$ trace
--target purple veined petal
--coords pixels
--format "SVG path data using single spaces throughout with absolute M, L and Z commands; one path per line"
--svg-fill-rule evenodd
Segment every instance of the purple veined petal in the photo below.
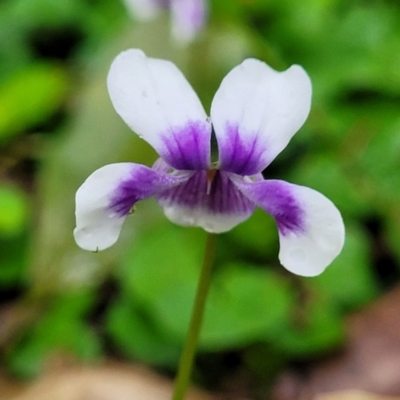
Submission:
M 211 125 L 196 94 L 179 69 L 171 62 L 164 60 L 149 58 L 140 50 L 130 49 L 119 54 L 113 62 L 109 72 L 107 81 L 109 93 L 114 107 L 117 112 L 132 130 L 149 143 L 169 165 L 180 170 L 197 170 L 208 169 L 210 162 Z
M 178 176 L 163 174 L 145 166 L 129 163 L 119 163 L 104 166 L 92 173 L 76 192 L 76 226 L 74 233 L 76 243 L 83 249 L 94 251 L 106 249 L 114 244 L 118 238 L 124 221 L 135 203 L 140 200 L 153 196 L 164 190 L 180 183 L 191 175 L 189 174 L 182 174 Z
M 163 207 L 165 215 L 173 222 L 179 225 L 200 227 L 208 232 L 215 233 L 221 233 L 229 230 L 249 217 L 255 209 L 255 205 L 244 196 L 231 181 L 229 173 L 214 170 L 212 171 L 200 171 L 193 174 L 191 178 L 177 186 L 162 193 L 156 197 L 160 205 Z
M 205 24 L 207 16 L 207 7 L 206 0 L 171 0 L 172 33 L 175 39 L 181 42 L 186 43 L 192 41 L 197 34 Z
M 223 80 L 213 100 L 211 108 L 211 115 L 219 149 L 219 169 L 242 175 L 251 175 L 262 171 L 286 146 L 294 134 L 298 131 L 305 121 L 309 113 L 311 104 L 311 82 L 306 72 L 299 65 L 293 65 L 286 71 L 278 72 L 259 60 L 247 59 L 229 73 Z
M 278 227 L 280 243 L 280 250 L 279 257 L 283 266 L 294 274 L 305 276 L 315 276 L 321 273 L 333 260 L 340 252 L 344 243 L 345 232 L 342 218 L 339 211 L 330 200 L 320 193 L 312 189 L 278 180 L 266 180 L 262 182 L 248 183 L 235 179 L 235 183 L 248 198 L 274 217 Z

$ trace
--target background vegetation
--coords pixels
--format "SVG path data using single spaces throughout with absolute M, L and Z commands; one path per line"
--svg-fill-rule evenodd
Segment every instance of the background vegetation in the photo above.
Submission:
M 240 370 L 252 375 L 253 391 L 264 390 L 287 365 L 299 365 L 331 353 L 345 345 L 344 318 L 380 296 L 399 281 L 400 250 L 400 156 L 400 4 L 392 0 L 306 0 L 299 2 L 284 0 L 212 0 L 208 26 L 194 43 L 183 47 L 170 38 L 168 14 L 144 24 L 129 17 L 122 3 L 106 0 L 2 0 L 0 7 L 0 311 L 2 318 L 0 333 L 1 365 L 19 377 L 36 377 L 55 354 L 70 355 L 84 362 L 96 362 L 109 357 L 143 362 L 173 376 L 186 330 L 206 234 L 201 229 L 187 229 L 168 223 L 155 201 L 140 202 L 136 213 L 126 221 L 121 240 L 112 248 L 96 255 L 79 249 L 73 240 L 75 190 L 92 171 L 108 162 L 133 161 L 151 165 L 157 154 L 126 127 L 113 109 L 104 84 L 110 62 L 123 48 L 140 47 L 150 56 L 171 59 L 185 72 L 207 109 L 223 76 L 246 57 L 258 57 L 277 69 L 284 69 L 295 63 L 302 65 L 311 76 L 314 91 L 312 112 L 305 125 L 264 175 L 316 188 L 330 198 L 342 211 L 348 233 L 344 250 L 323 275 L 310 279 L 294 277 L 279 266 L 277 233 L 272 218 L 259 210 L 247 221 L 220 238 L 215 276 L 206 314 L 196 372 L 196 381 L 207 388 L 220 389 L 223 381 Z

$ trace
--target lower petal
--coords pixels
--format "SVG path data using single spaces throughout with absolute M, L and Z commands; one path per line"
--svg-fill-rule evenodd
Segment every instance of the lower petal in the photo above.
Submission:
M 187 179 L 185 175 L 176 176 L 164 174 L 144 166 L 130 163 L 119 163 L 105 166 L 97 170 L 91 175 L 87 179 L 78 190 L 76 194 L 76 227 L 74 231 L 75 240 L 80 247 L 86 250 L 96 251 L 108 248 L 116 242 L 125 219 L 136 202 L 143 199 L 150 197 Z
M 320 193 L 312 189 L 277 180 L 266 180 L 261 182 L 247 183 L 240 181 L 234 181 L 240 189 L 247 197 L 274 217 L 277 223 L 279 233 L 280 245 L 279 257 L 283 266 L 293 273 L 304 276 L 315 276 L 321 273 L 333 260 L 340 252 L 344 243 L 345 232 L 342 218 L 339 211 L 330 200 Z
M 228 231 L 248 218 L 254 210 L 255 205 L 242 194 L 232 182 L 230 178 L 231 174 L 215 170 L 213 171 L 201 171 L 197 172 L 189 179 L 177 186 L 162 193 L 157 197 L 160 204 L 163 208 L 166 216 L 174 223 L 185 226 L 195 226 L 200 227 L 208 232 L 215 233 L 220 233 Z

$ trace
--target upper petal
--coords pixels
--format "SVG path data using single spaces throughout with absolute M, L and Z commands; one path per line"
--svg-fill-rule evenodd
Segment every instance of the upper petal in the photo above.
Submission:
M 76 192 L 76 227 L 74 231 L 75 240 L 81 248 L 93 251 L 102 250 L 111 246 L 117 241 L 123 222 L 136 202 L 156 194 L 179 183 L 188 177 L 183 174 L 179 176 L 174 176 L 161 173 L 144 166 L 130 163 L 118 163 L 104 166 L 92 173 Z
M 343 246 L 345 234 L 343 221 L 339 212 L 332 202 L 320 193 L 312 189 L 278 180 L 266 180 L 261 182 L 247 183 L 240 181 L 234 181 L 247 197 L 273 216 L 277 223 L 280 241 L 280 250 L 279 257 L 283 266 L 293 273 L 304 276 L 314 276 L 320 274 L 340 252 Z
M 179 69 L 171 62 L 164 60 L 149 58 L 140 50 L 130 49 L 119 54 L 113 62 L 110 69 L 107 80 L 109 94 L 115 109 L 131 129 L 155 148 L 160 155 L 168 164 L 177 169 L 207 169 L 210 162 L 210 149 L 211 127 L 204 110 L 196 94 Z
M 183 42 L 188 42 L 194 39 L 194 38 L 197 33 L 204 25 L 207 13 L 207 9 L 205 0 L 171 0 L 172 33 L 177 40 Z
M 221 169 L 244 175 L 250 175 L 261 171 L 285 148 L 289 141 L 302 125 L 308 116 L 311 104 L 311 82 L 306 72 L 299 65 L 293 65 L 286 71 L 278 72 L 259 60 L 247 59 L 229 73 L 223 80 L 213 100 L 211 108 L 211 115 L 218 143 Z

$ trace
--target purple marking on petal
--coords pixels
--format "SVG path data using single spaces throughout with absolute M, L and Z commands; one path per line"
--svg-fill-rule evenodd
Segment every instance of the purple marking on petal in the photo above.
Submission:
M 144 166 L 140 166 L 134 165 L 130 174 L 130 175 L 119 183 L 110 199 L 109 208 L 115 213 L 120 216 L 127 216 L 136 202 L 155 195 L 165 190 L 175 186 L 188 179 L 190 175 L 172 176 L 174 175 L 160 173 L 154 170 Z
M 294 192 L 291 185 L 286 182 L 277 180 L 266 180 L 259 182 L 250 183 L 235 179 L 235 184 L 239 187 L 243 194 L 256 204 L 274 217 L 277 223 L 278 229 L 283 236 L 287 236 L 291 233 L 303 233 L 305 230 L 305 212 Z
M 180 170 L 206 170 L 210 167 L 211 133 L 211 127 L 208 122 L 198 121 L 189 121 L 185 126 L 172 128 L 167 132 L 162 135 L 166 150 L 165 154 L 160 154 L 165 161 L 174 168 Z
M 262 171 L 265 167 L 265 162 L 262 161 L 262 156 L 265 150 L 265 145 L 261 146 L 259 142 L 259 136 L 255 133 L 251 135 L 241 135 L 240 125 L 227 123 L 226 127 L 227 135 L 225 139 L 219 139 L 218 143 L 220 158 L 220 169 L 226 171 L 232 172 L 239 175 L 253 175 Z
M 212 179 L 210 177 L 210 171 L 199 171 L 186 181 L 177 186 L 172 189 L 162 192 L 158 199 L 163 206 L 172 206 L 177 205 L 195 209 L 200 209 L 212 215 L 225 214 L 223 215 L 244 214 L 249 214 L 254 210 L 255 206 L 252 202 L 245 197 L 232 182 L 229 177 L 230 174 L 222 171 L 211 171 Z
M 291 233 L 297 233 L 304 232 L 304 211 L 293 194 L 288 185 L 283 184 L 279 181 L 269 181 L 270 183 L 269 187 L 268 200 L 269 205 L 267 210 L 276 220 L 280 232 L 284 237 Z

